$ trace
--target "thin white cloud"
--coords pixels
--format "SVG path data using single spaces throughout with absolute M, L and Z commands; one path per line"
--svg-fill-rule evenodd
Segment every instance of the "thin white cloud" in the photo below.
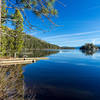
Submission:
M 54 39 L 66 37 L 79 36 L 91 34 L 98 33 L 100 32 L 100 30 L 96 31 L 87 32 L 75 33 L 69 34 L 59 35 L 47 37 L 43 38 L 46 40 L 50 39 Z
M 100 31 L 99 29 L 98 31 L 84 32 L 78 33 L 68 34 L 60 35 L 52 36 L 45 38 L 42 39 L 50 43 L 55 44 L 62 46 L 80 46 L 86 44 L 84 43 L 89 43 L 100 44 L 100 33 L 99 35 Z
M 77 42 L 88 41 L 86 40 L 90 41 L 89 40 L 93 43 L 95 44 L 98 39 L 98 43 L 99 41 L 100 43 L 99 39 L 100 41 L 100 38 L 92 38 L 90 39 L 83 39 L 79 40 L 69 41 L 70 42 Z

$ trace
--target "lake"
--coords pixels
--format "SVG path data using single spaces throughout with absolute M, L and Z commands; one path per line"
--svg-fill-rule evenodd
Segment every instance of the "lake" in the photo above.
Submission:
M 0 86 L 1 86 L 0 93 L 0 100 L 4 100 L 5 97 L 6 99 L 7 100 L 100 100 L 100 51 L 94 52 L 93 53 L 89 52 L 82 52 L 79 50 L 50 50 L 44 51 L 46 50 L 42 51 L 37 51 L 37 54 L 39 55 L 35 55 L 29 54 L 32 56 L 38 57 L 45 56 L 49 58 L 48 60 L 41 60 L 36 62 L 36 63 L 24 65 L 13 65 L 5 67 L 0 67 L 0 79 L 1 77 Z

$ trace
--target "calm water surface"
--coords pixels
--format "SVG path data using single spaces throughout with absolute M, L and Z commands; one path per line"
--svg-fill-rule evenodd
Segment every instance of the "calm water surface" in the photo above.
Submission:
M 29 92 L 30 90 L 33 94 L 30 95 L 35 95 L 36 100 L 100 100 L 100 52 L 98 52 L 93 55 L 87 55 L 77 50 L 61 50 L 59 53 L 55 54 L 49 56 L 49 60 L 42 61 L 38 61 L 37 63 L 27 65 L 23 68 L 24 72 L 24 77 L 25 85 L 28 89 Z M 28 98 L 27 96 L 26 94 L 26 98 Z
M 42 60 L 35 63 L 21 66 L 17 66 L 20 70 L 19 72 L 17 69 L 17 73 L 20 72 L 18 75 L 19 79 L 17 79 L 18 84 L 16 83 L 17 84 L 15 88 L 18 86 L 20 87 L 17 90 L 18 96 L 17 97 L 18 99 L 19 100 L 100 100 L 100 53 L 99 51 L 93 54 L 85 53 L 80 52 L 82 51 L 76 50 L 60 50 L 58 53 L 58 51 L 52 54 L 47 56 L 50 59 L 46 60 Z M 6 73 L 8 77 L 9 76 L 11 71 L 9 72 L 10 68 Z M 15 95 L 10 93 L 11 91 L 9 92 L 10 96 Z M 16 98 L 12 100 L 17 100 Z M 21 93 L 20 96 L 19 93 L 20 93 Z M 16 78 L 17 74 L 15 77 Z M 8 81 L 10 80 L 9 78 Z M 18 92 L 19 91 L 20 89 L 20 92 Z M 9 100 L 11 99 L 6 99 Z

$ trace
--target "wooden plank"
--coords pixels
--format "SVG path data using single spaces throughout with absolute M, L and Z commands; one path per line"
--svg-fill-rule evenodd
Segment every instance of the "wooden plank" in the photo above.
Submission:
M 4 59 L 0 59 L 0 67 L 2 65 L 6 65 L 19 64 L 26 64 L 33 63 L 39 60 L 45 60 L 49 59 L 45 57 L 42 57 L 38 58 L 18 58 Z
M 17 60 L 15 61 L 20 60 L 25 60 L 23 59 L 28 60 L 44 60 L 49 58 L 45 57 L 38 57 L 36 58 L 14 58 L 2 59 L 1 57 L 0 61 L 12 61 Z

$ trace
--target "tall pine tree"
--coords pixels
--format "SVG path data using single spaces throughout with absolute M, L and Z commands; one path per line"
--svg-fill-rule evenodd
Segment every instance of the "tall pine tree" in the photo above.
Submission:
M 20 11 L 17 9 L 15 10 L 14 19 L 16 19 L 16 21 L 14 23 L 15 28 L 14 33 L 14 37 L 15 35 L 14 40 L 14 46 L 15 52 L 18 52 L 18 54 L 21 50 L 23 46 L 23 36 L 22 31 L 24 30 L 23 25 L 24 27 L 23 23 L 23 19 L 24 20 L 22 15 Z
M 55 6 L 56 0 L 0 0 L 0 7 L 2 2 L 2 12 L 1 10 L 1 6 L 0 9 L 0 37 L 5 35 L 1 35 L 3 34 L 1 31 L 1 23 L 3 23 L 8 19 L 9 19 L 14 22 L 15 27 L 15 31 L 10 33 L 9 32 L 7 33 L 8 35 L 7 35 L 9 38 L 9 40 L 11 40 L 10 38 L 9 36 L 8 36 L 9 34 L 12 36 L 13 34 L 14 42 L 15 43 L 11 43 L 15 45 L 13 46 L 12 46 L 14 50 L 17 50 L 15 51 L 20 52 L 22 47 L 23 41 L 22 39 L 23 37 L 21 33 L 23 30 L 23 22 L 27 23 L 25 22 L 27 22 L 29 26 L 30 29 L 30 27 L 32 28 L 34 27 L 38 29 L 35 25 L 33 25 L 30 23 L 29 22 L 27 18 L 28 18 L 27 13 L 25 15 L 25 10 L 27 9 L 31 11 L 31 12 L 37 16 L 39 16 L 41 19 L 42 17 L 43 16 L 48 19 L 51 23 L 56 25 L 51 19 L 51 17 L 57 15 L 58 13 L 56 9 L 55 10 Z M 4 49 L 3 47 L 6 45 L 6 42 L 3 42 L 1 43 L 1 40 L 0 43 L 0 47 L 2 47 L 2 50 Z M 9 9 L 13 9 L 14 13 L 15 12 L 14 14 L 10 13 L 9 14 Z M 4 41 L 5 39 L 5 38 L 4 36 L 4 39 L 2 38 Z M 2 46 L 1 45 L 1 44 L 4 45 L 4 46 Z M 7 11 L 8 8 L 8 13 Z M 2 17 L 1 15 L 2 13 Z

